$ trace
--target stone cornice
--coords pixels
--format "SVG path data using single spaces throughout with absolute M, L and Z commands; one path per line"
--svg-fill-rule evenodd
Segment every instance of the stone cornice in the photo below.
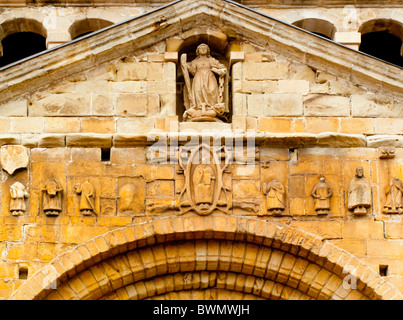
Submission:
M 100 64 L 142 51 L 154 44 L 158 43 L 172 37 L 180 37 L 183 33 L 196 28 L 207 31 L 218 30 L 229 35 L 255 44 L 261 47 L 278 53 L 319 70 L 323 70 L 369 89 L 399 98 L 403 98 L 403 88 L 402 69 L 378 60 L 329 40 L 313 35 L 308 32 L 242 6 L 233 2 L 212 0 L 196 1 L 185 0 L 175 2 L 137 17 L 95 32 L 79 40 L 72 41 L 23 60 L 0 70 L 0 103 L 29 95 L 53 84 L 67 77 L 96 68 Z M 160 24 L 162 18 L 164 23 Z
M 151 145 L 157 142 L 166 142 L 167 145 L 181 145 L 197 141 L 212 141 L 218 145 L 232 142 L 237 140 L 246 142 L 249 138 L 256 145 L 262 145 L 272 147 L 296 148 L 303 147 L 336 148 L 377 148 L 383 146 L 389 146 L 399 148 L 403 148 L 403 135 L 375 135 L 345 134 L 326 132 L 316 134 L 312 133 L 278 133 L 256 132 L 241 133 L 233 132 L 215 132 L 153 132 L 146 134 L 137 133 L 129 134 L 105 134 L 83 133 L 59 134 L 0 134 L 0 146 L 5 145 L 21 145 L 30 148 L 77 147 L 91 148 L 132 147 L 144 145 Z

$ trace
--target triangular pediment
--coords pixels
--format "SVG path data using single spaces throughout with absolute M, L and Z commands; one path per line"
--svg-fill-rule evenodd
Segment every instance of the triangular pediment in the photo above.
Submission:
M 130 56 L 143 56 L 161 50 L 161 43 L 166 43 L 166 39 L 180 39 L 200 35 L 209 38 L 225 36 L 226 45 L 232 43 L 249 43 L 263 51 L 270 52 L 306 65 L 315 70 L 320 70 L 352 82 L 376 93 L 382 85 L 382 91 L 397 98 L 403 97 L 403 83 L 400 68 L 381 61 L 273 18 L 232 2 L 213 0 L 195 1 L 177 1 L 142 15 L 98 31 L 80 39 L 72 41 L 0 69 L 1 80 L 0 87 L 0 104 L 35 92 L 58 83 L 63 79 L 81 74 L 99 67 L 106 63 Z

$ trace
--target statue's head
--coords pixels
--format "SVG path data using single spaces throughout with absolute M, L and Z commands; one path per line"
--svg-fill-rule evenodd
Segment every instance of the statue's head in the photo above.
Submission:
M 364 175 L 364 171 L 363 167 L 360 166 L 356 168 L 356 173 L 357 177 L 363 177 Z
M 320 182 L 325 182 L 325 177 L 320 177 Z
M 197 56 L 201 55 L 204 55 L 209 56 L 210 54 L 210 49 L 208 45 L 203 43 L 204 44 L 200 44 L 197 48 L 196 50 L 196 54 Z

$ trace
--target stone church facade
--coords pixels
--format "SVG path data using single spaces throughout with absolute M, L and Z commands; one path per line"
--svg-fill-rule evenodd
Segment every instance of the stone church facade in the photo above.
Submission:
M 189 0 L 171 2 L 159 1 L 92 1 L 90 5 L 76 1 L 13 1 L 0 3 L 0 40 L 19 32 L 35 32 L 45 37 L 47 50 L 0 68 L 0 178 L 1 182 L 0 245 L 0 299 L 286 299 L 403 299 L 403 68 L 358 51 L 362 34 L 374 31 L 386 31 L 403 39 L 403 2 L 382 0 L 382 6 L 373 7 L 370 1 L 358 1 L 355 7 L 335 1 L 278 1 L 273 4 L 261 1 Z

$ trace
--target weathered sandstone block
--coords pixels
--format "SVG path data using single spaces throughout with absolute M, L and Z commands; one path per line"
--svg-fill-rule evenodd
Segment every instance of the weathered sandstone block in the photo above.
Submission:
M 245 80 L 271 80 L 286 79 L 288 74 L 288 64 L 281 62 L 245 62 Z
M 352 115 L 356 117 L 389 117 L 398 118 L 403 117 L 403 109 L 395 106 L 394 102 L 392 97 L 385 96 L 376 94 L 357 95 L 355 94 L 351 96 L 352 110 Z
M 72 93 L 66 93 L 64 94 L 52 94 L 45 97 L 39 100 L 35 100 L 30 102 L 29 111 L 30 116 L 69 116 L 90 115 L 91 98 L 91 94 L 87 93 L 76 94 Z
M 289 93 L 285 94 L 277 93 L 271 94 L 253 94 L 248 97 L 248 115 L 251 116 L 299 116 L 303 114 L 302 94 L 298 93 Z
M 304 102 L 304 112 L 305 116 L 325 116 L 329 117 L 336 116 L 350 116 L 350 99 L 346 97 L 332 95 L 320 94 L 312 94 L 305 97 Z

